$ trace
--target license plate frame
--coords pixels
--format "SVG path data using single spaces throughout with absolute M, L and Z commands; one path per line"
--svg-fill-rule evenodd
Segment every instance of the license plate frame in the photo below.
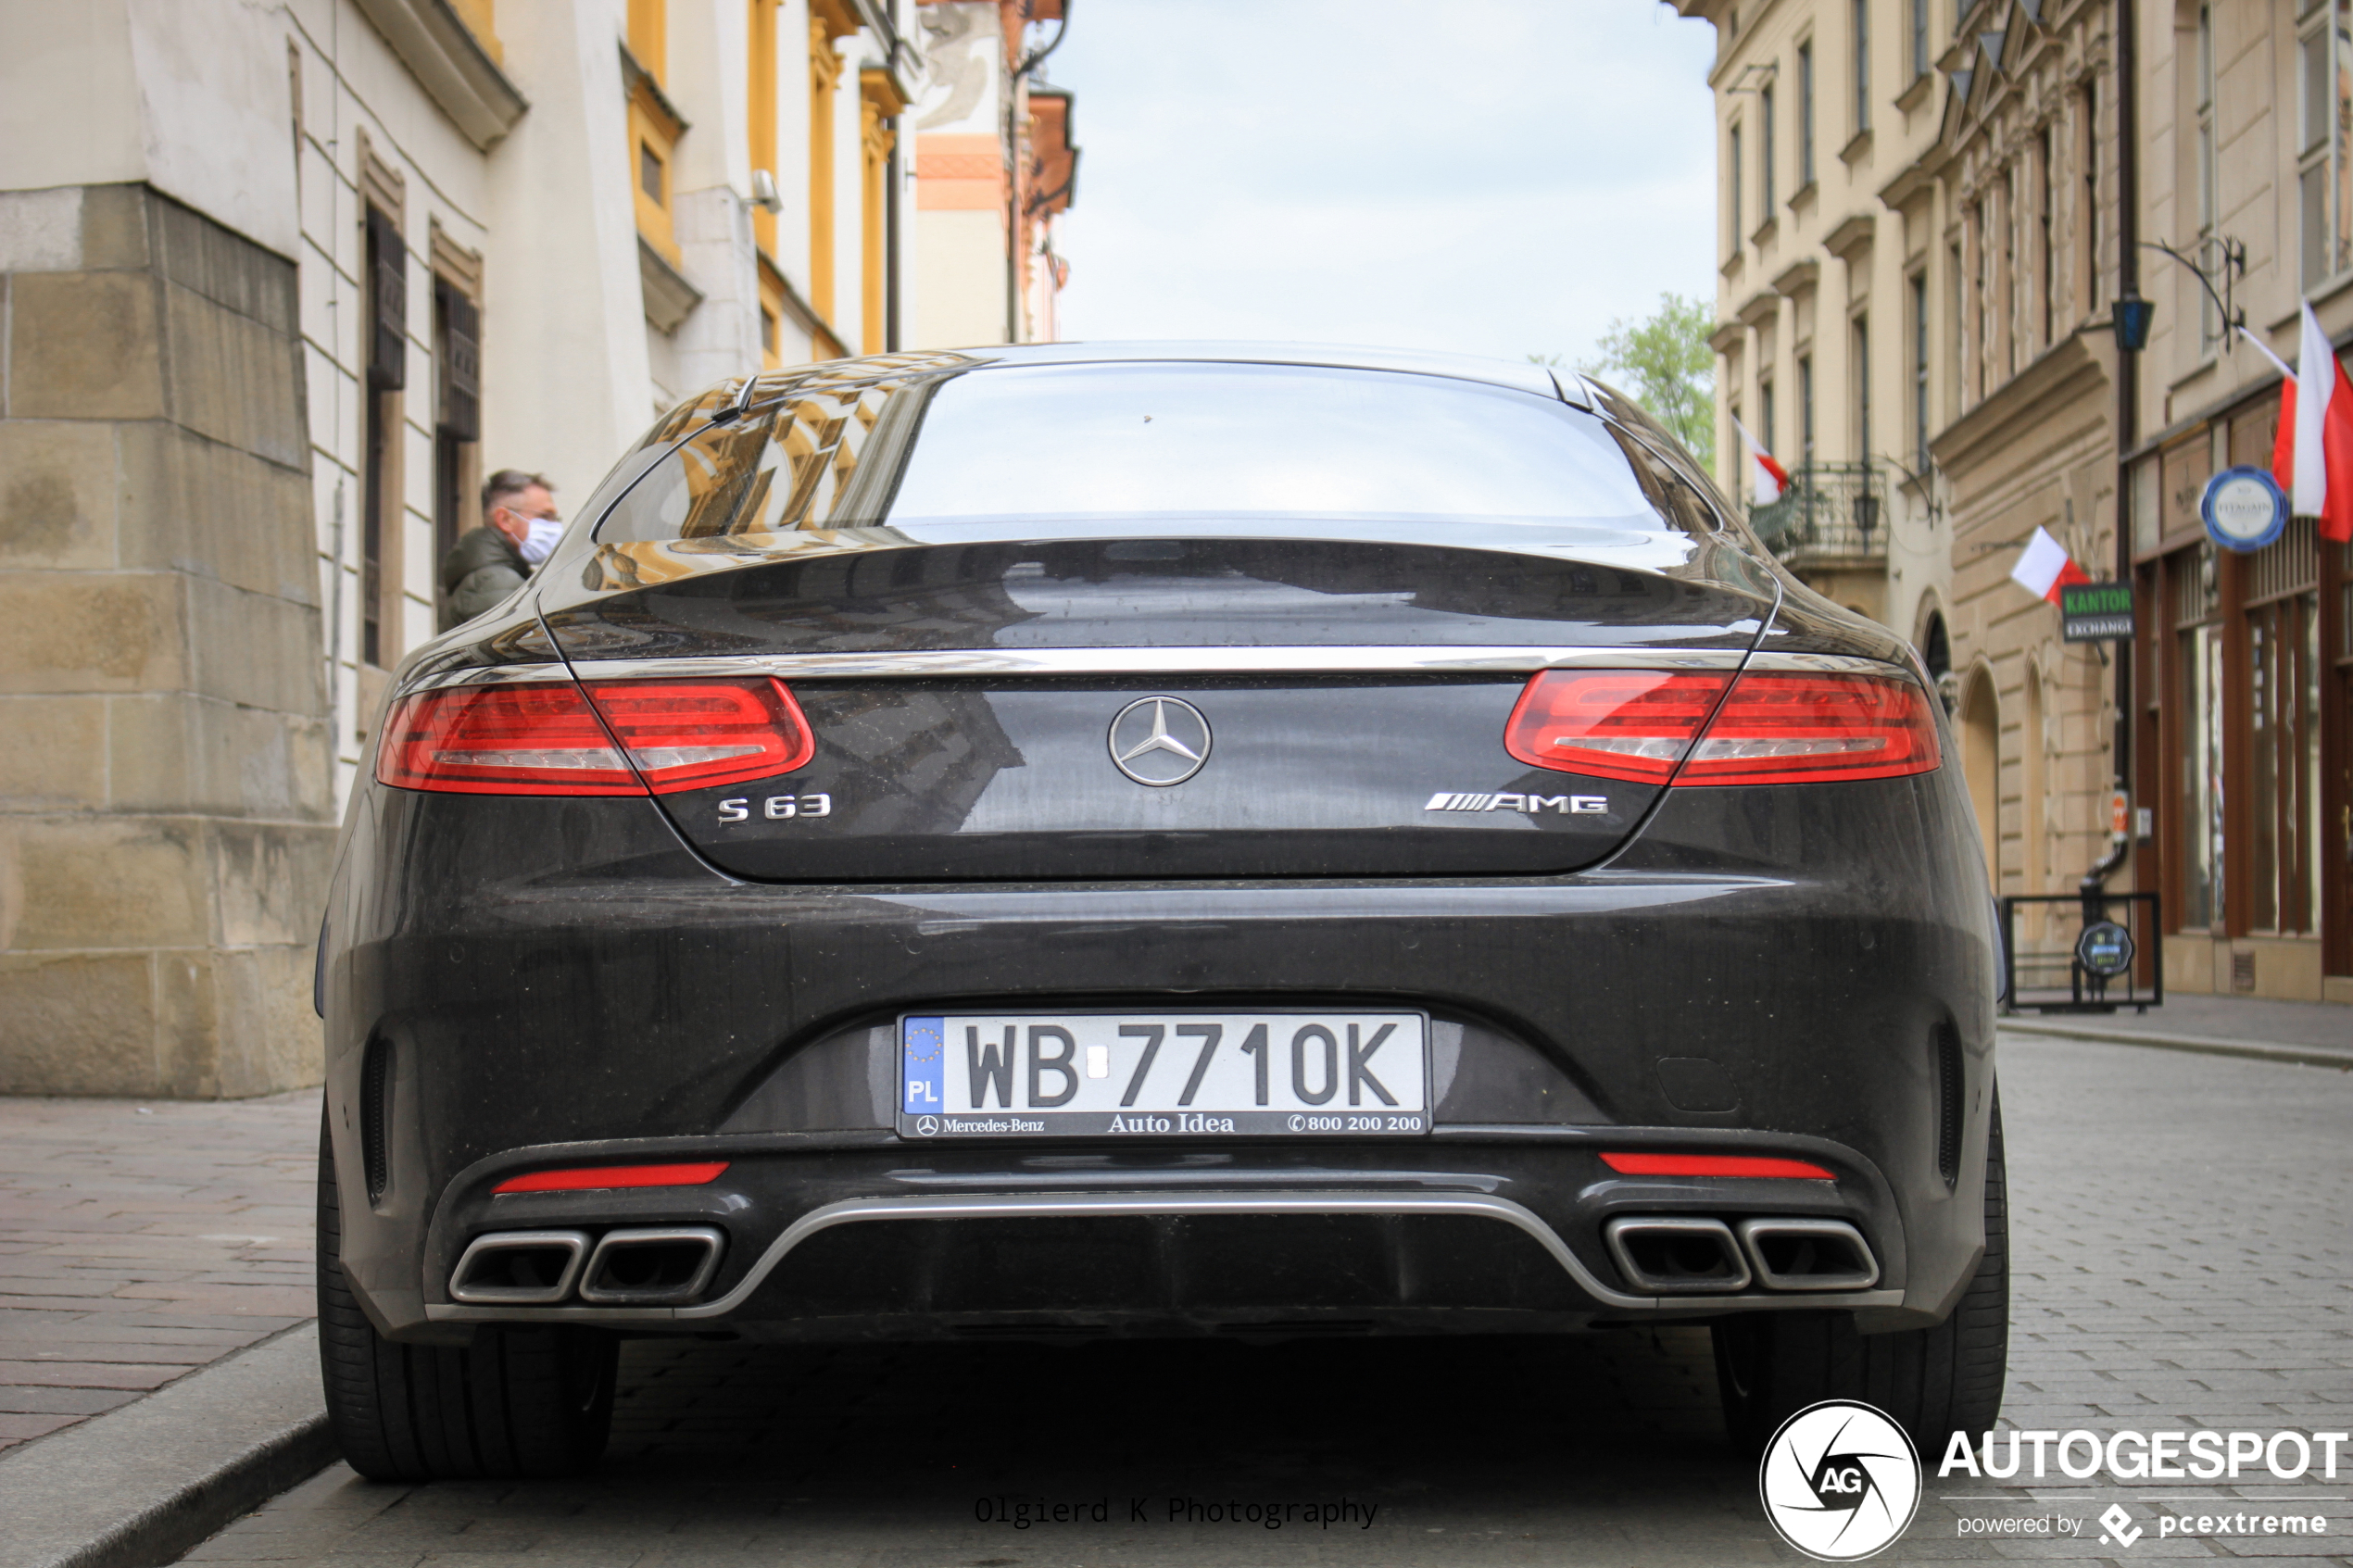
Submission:
M 915 1142 L 1005 1139 L 1410 1138 L 1428 1136 L 1433 1122 L 1430 1019 L 1421 1009 L 1287 1007 L 1260 1009 L 1104 1009 L 904 1011 L 895 1021 L 893 1053 L 897 1134 Z M 1038 1106 L 1026 1102 L 1050 1077 L 1068 1096 Z M 1395 1070 L 1410 1062 L 1411 1093 Z M 1321 1078 L 1322 1100 L 1302 1098 Z M 989 1031 L 987 1040 L 963 1035 L 966 1029 Z

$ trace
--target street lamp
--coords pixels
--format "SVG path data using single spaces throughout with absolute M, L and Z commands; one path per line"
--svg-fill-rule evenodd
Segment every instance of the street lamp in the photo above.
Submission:
M 2111 307 L 2111 319 L 2119 351 L 2138 353 L 2146 347 L 2154 311 L 2154 303 L 2133 294 L 2116 299 Z

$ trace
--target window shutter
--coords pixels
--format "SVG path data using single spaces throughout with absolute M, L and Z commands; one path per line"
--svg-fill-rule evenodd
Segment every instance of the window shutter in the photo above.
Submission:
M 439 368 L 438 425 L 441 431 L 456 441 L 479 440 L 479 309 L 468 296 L 445 282 L 436 284 L 443 309 L 444 346 Z
M 367 218 L 369 246 L 371 260 L 372 330 L 368 368 L 369 385 L 378 391 L 398 391 L 406 387 L 407 349 L 406 333 L 406 245 L 394 220 L 371 206 Z

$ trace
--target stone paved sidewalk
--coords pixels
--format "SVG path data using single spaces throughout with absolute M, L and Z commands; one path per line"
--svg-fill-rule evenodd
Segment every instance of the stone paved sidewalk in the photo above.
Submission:
M 314 1089 L 254 1100 L 218 1102 L 0 1098 L 0 1451 L 117 1407 L 314 1315 L 311 1236 L 320 1093 Z

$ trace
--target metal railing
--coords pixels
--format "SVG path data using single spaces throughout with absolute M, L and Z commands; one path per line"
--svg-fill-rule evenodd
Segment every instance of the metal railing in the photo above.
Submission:
M 2002 928 L 2006 1011 L 2111 1012 L 2123 1006 L 2143 1010 L 2163 1003 L 2160 896 L 2154 892 L 2083 893 L 2002 897 L 1998 901 Z M 2120 973 L 2108 977 L 2087 968 L 2077 950 L 2085 929 L 2109 920 L 2126 928 L 2134 947 L 2131 963 Z
M 1791 470 L 1789 486 L 1779 501 L 1750 507 L 1749 522 L 1765 544 L 1793 567 L 1882 564 L 1886 560 L 1889 514 L 1898 480 L 1890 468 L 1878 460 L 1840 463 L 1810 463 Z

